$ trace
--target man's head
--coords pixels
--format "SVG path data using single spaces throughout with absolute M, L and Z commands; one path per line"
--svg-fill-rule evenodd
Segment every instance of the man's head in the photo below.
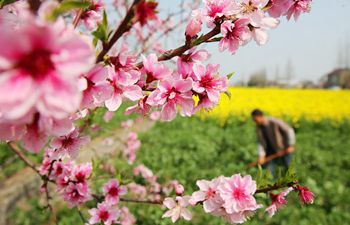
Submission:
M 264 124 L 264 119 L 265 121 L 264 114 L 260 109 L 256 109 L 252 111 L 251 115 L 254 122 L 258 125 L 260 125 Z

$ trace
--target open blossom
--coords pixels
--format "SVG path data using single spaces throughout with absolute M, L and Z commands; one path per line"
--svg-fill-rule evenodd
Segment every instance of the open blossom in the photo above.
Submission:
M 193 10 L 192 13 L 191 17 L 192 17 L 187 26 L 186 28 L 185 35 L 191 38 L 195 36 L 201 31 L 202 27 L 202 18 L 203 16 L 201 11 L 199 10 Z
M 102 17 L 101 12 L 102 14 L 103 5 L 102 0 L 92 0 L 89 7 L 82 13 L 81 18 L 85 25 L 89 30 L 95 29 L 100 22 L 102 21 Z
M 274 194 L 270 194 L 270 196 L 272 200 L 272 204 L 268 207 L 267 207 L 265 211 L 268 212 L 269 216 L 271 217 L 281 208 L 285 205 L 286 205 L 287 201 L 286 202 L 285 197 L 294 189 L 291 187 L 289 188 L 288 188 L 282 192 L 276 195 Z
M 169 121 L 173 120 L 176 116 L 177 111 L 177 107 L 180 106 L 181 108 L 180 114 L 183 116 L 190 116 L 192 113 L 194 102 L 192 98 L 192 91 L 191 93 L 192 85 L 192 79 L 190 78 L 183 79 L 178 75 L 174 75 L 167 79 L 159 82 L 157 89 L 150 94 L 147 100 L 147 103 L 153 106 L 158 106 L 158 105 L 162 106 L 161 115 L 161 119 L 164 121 Z
M 87 179 L 88 179 L 92 172 L 92 164 L 90 163 L 85 163 L 87 164 L 82 164 L 74 167 L 74 168 L 72 171 L 72 178 L 71 178 L 74 182 L 75 183 L 87 183 Z
M 293 4 L 294 0 L 270 0 L 268 7 L 268 11 L 269 15 L 275 18 L 277 18 L 285 14 L 290 8 Z
M 72 158 L 76 158 L 79 152 L 79 150 L 82 146 L 90 141 L 90 138 L 87 136 L 83 136 L 79 137 L 79 133 L 77 129 L 74 129 L 70 134 L 63 136 L 55 138 L 51 141 L 50 145 L 54 150 L 55 148 L 55 154 L 58 155 L 63 155 L 67 154 L 68 155 Z
M 108 182 L 108 183 L 104 185 L 102 189 L 104 194 L 105 194 L 105 201 L 112 205 L 118 204 L 119 200 L 121 195 L 125 195 L 126 193 L 127 192 L 125 187 L 119 185 L 118 181 L 115 179 L 113 179 Z
M 101 105 L 108 99 L 112 96 L 113 89 L 107 80 L 108 72 L 107 68 L 100 64 L 97 64 L 96 66 L 81 78 L 80 83 L 81 88 L 83 91 L 83 98 L 81 104 L 81 108 L 94 108 Z
M 47 117 L 52 117 L 58 119 L 62 119 L 67 117 L 79 108 L 82 95 L 78 87 L 77 80 L 80 74 L 87 72 L 93 65 L 95 57 L 91 46 L 86 42 L 74 31 L 64 27 L 63 23 L 48 24 L 38 23 L 30 21 L 15 30 L 8 29 L 4 24 L 0 23 L 0 28 L 1 32 L 0 43 L 2 47 L 0 50 L 0 114 L 2 118 L 16 121 L 21 118 L 33 116 L 36 111 Z
M 197 186 L 201 189 L 200 190 L 193 193 L 190 202 L 193 205 L 199 202 L 203 202 L 203 206 L 204 210 L 206 213 L 210 213 L 215 211 L 221 208 L 223 204 L 223 201 L 220 196 L 218 192 L 218 187 L 221 183 L 223 178 L 219 177 L 211 181 L 204 180 L 200 180 L 196 182 Z
M 140 78 L 140 72 L 136 69 L 135 65 L 136 58 L 128 53 L 127 45 L 123 45 L 120 53 L 116 56 L 110 58 L 111 65 L 109 68 L 109 77 L 108 79 L 113 89 L 112 97 L 105 102 L 106 107 L 111 111 L 117 110 L 120 106 L 122 102 L 123 96 L 133 101 L 137 101 L 143 97 L 142 88 L 136 84 Z
M 275 18 L 271 17 L 267 17 L 262 11 L 256 11 L 250 15 L 250 28 L 252 31 L 252 36 L 258 45 L 263 45 L 267 43 L 268 39 L 267 30 L 269 30 L 277 27 L 279 23 L 279 20 Z
M 88 185 L 85 183 L 79 183 L 75 184 L 73 183 L 69 183 L 67 187 L 64 190 L 63 195 L 63 199 L 67 202 L 69 207 L 78 206 L 92 199 Z
M 192 219 L 192 215 L 190 211 L 186 208 L 189 204 L 190 196 L 185 196 L 181 197 L 179 196 L 175 198 L 175 200 L 171 198 L 165 198 L 164 202 L 163 200 L 163 204 L 166 208 L 170 209 L 168 211 L 163 214 L 162 218 L 170 217 L 173 223 L 174 223 L 181 217 L 188 221 Z
M 91 216 L 91 217 L 89 220 L 89 224 L 96 224 L 101 223 L 105 225 L 111 225 L 116 223 L 119 221 L 117 221 L 120 215 L 120 211 L 116 209 L 115 209 L 105 202 L 101 203 L 98 203 L 96 208 L 91 209 L 88 211 Z
M 256 190 L 256 182 L 252 180 L 251 176 L 248 175 L 243 177 L 239 174 L 236 174 L 229 178 L 226 178 L 224 182 L 218 187 L 220 195 L 224 202 L 223 206 L 228 214 L 244 212 L 245 211 L 253 211 L 260 208 L 255 199 L 253 195 Z
M 312 0 L 295 0 L 291 7 L 289 9 L 286 14 L 288 21 L 293 15 L 296 22 L 301 13 L 305 13 L 310 11 Z
M 314 194 L 314 193 L 310 191 L 307 187 L 297 186 L 297 188 L 296 188 L 298 191 L 299 197 L 302 203 L 305 204 L 312 204 L 314 200 L 315 195 Z
M 233 54 L 235 53 L 239 46 L 242 46 L 248 43 L 251 39 L 251 33 L 248 26 L 249 22 L 249 20 L 244 18 L 243 19 L 239 19 L 234 22 L 234 23 L 230 21 L 226 21 L 221 24 L 221 32 L 224 37 L 220 40 L 219 45 L 220 52 L 221 51 L 225 51 L 223 50 L 227 49 Z
M 218 71 L 219 65 L 215 65 L 209 64 L 205 67 L 202 65 L 196 64 L 193 68 L 194 75 L 193 77 L 194 81 L 193 86 L 193 90 L 201 95 L 206 97 L 213 104 L 211 105 L 216 104 L 219 100 L 221 92 L 225 92 L 227 88 L 228 82 L 227 78 L 225 77 L 219 77 L 217 73 L 218 73 Z M 201 101 L 198 103 L 201 104 Z
M 193 71 L 193 66 L 197 63 L 203 62 L 207 60 L 208 59 L 210 55 L 206 50 L 202 50 L 196 51 L 195 48 L 191 48 L 188 53 L 189 54 L 182 54 L 184 55 L 178 57 L 177 62 L 177 66 L 179 73 L 185 77 L 186 76 L 190 75 Z
M 204 14 L 206 15 L 207 25 L 209 28 L 213 27 L 214 25 L 215 20 L 224 16 L 229 16 L 233 14 L 238 12 L 239 8 L 238 4 L 234 1 L 230 0 L 204 0 L 205 6 L 206 6 L 206 10 Z
M 142 74 L 146 75 L 146 83 L 150 83 L 156 80 L 160 80 L 165 78 L 171 75 L 171 72 L 168 67 L 158 62 L 158 59 L 156 55 L 154 54 L 150 54 L 147 58 L 143 56 L 143 63 Z
M 140 21 L 141 26 L 143 26 L 148 23 L 149 20 L 156 20 L 157 18 L 156 12 L 157 13 L 156 9 L 158 5 L 159 4 L 155 1 L 149 0 L 141 0 L 138 4 L 135 11 L 136 19 L 139 23 Z

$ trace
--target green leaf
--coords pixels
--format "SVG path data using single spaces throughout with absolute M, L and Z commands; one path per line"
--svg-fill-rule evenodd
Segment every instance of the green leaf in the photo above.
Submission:
M 103 24 L 99 24 L 97 28 L 93 33 L 92 31 L 92 35 L 99 40 L 103 41 L 101 42 L 106 42 L 108 40 L 108 36 L 107 31 L 104 25 Z
M 227 75 L 226 76 L 228 80 L 234 75 L 234 72 L 232 72 Z
M 49 19 L 54 20 L 59 16 L 71 10 L 76 9 L 84 9 L 90 6 L 90 2 L 86 1 L 81 1 L 73 0 L 71 1 L 63 1 L 58 7 L 53 10 L 52 14 Z

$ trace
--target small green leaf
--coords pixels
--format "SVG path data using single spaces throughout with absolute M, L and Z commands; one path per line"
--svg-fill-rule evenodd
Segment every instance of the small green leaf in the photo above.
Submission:
M 90 2 L 86 1 L 81 1 L 74 0 L 70 1 L 63 1 L 58 7 L 54 9 L 51 16 L 50 17 L 51 20 L 54 20 L 59 16 L 71 10 L 76 9 L 84 9 L 90 6 Z
M 224 93 L 230 100 L 232 96 L 231 97 L 231 92 L 227 91 L 224 92 Z
M 232 72 L 227 75 L 226 76 L 228 80 L 234 75 L 234 72 Z

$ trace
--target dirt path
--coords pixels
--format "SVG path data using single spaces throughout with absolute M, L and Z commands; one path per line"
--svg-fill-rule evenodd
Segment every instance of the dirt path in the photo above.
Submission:
M 0 225 L 9 225 L 8 217 L 18 204 L 39 195 L 39 189 L 42 182 L 39 176 L 29 168 L 25 168 L 4 181 L 0 186 Z M 130 129 L 116 129 L 115 132 L 107 137 L 99 137 L 92 140 L 92 142 L 82 149 L 77 160 L 79 162 L 89 162 L 93 158 L 104 158 L 114 154 L 124 148 L 129 132 L 134 131 L 139 133 L 147 131 L 155 124 L 151 121 L 145 120 L 139 123 L 135 123 Z

